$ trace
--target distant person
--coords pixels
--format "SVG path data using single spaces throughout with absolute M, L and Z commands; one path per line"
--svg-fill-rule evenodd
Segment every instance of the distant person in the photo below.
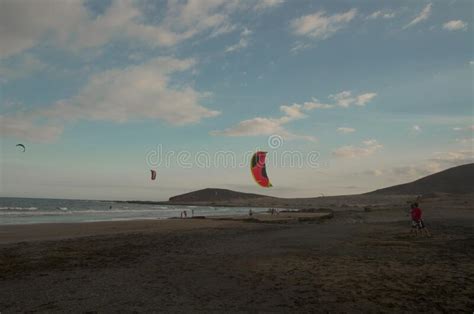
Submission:
M 191 210 L 192 214 L 192 217 L 194 217 L 194 209 Z
M 411 212 L 410 212 L 412 220 L 412 225 L 411 234 L 420 235 L 426 234 L 427 236 L 431 236 L 430 232 L 429 231 L 426 227 L 422 219 L 422 211 L 419 207 L 418 203 L 414 202 L 416 203 L 411 204 Z
M 187 212 L 185 209 L 183 212 L 184 214 L 184 218 L 187 218 Z
M 249 209 L 249 216 L 252 216 L 253 214 L 252 209 Z

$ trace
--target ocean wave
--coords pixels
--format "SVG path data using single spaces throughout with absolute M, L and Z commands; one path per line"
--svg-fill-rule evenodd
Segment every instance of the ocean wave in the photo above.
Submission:
M 27 211 L 31 211 L 38 210 L 38 208 L 36 207 L 0 207 L 0 210 L 10 210 Z

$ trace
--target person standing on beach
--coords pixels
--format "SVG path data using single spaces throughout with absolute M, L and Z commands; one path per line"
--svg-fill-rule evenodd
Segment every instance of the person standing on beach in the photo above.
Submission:
M 422 211 L 419 207 L 418 203 L 414 202 L 416 203 L 411 204 L 411 208 L 412 228 L 411 233 L 416 235 L 420 234 L 421 235 L 426 234 L 427 236 L 431 236 L 430 232 L 429 231 L 426 227 L 422 219 Z

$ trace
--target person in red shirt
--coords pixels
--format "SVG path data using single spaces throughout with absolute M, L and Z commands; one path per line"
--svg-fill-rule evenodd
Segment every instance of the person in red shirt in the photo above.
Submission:
M 429 231 L 426 227 L 422 219 L 422 211 L 419 207 L 418 203 L 414 202 L 416 203 L 411 204 L 411 208 L 412 228 L 411 233 L 416 235 L 421 234 L 422 236 L 424 232 L 427 236 L 431 236 L 430 232 Z

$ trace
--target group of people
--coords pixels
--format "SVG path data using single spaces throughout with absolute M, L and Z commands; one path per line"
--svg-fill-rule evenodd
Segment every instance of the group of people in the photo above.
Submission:
M 415 202 L 410 205 L 411 209 L 410 213 L 412 221 L 412 226 L 410 234 L 417 236 L 420 235 L 426 235 L 430 237 L 431 237 L 431 233 L 430 232 L 426 227 L 422 219 L 422 211 L 417 202 Z
M 187 218 L 188 216 L 187 212 L 188 211 L 185 210 L 181 211 L 180 216 L 182 218 Z M 194 217 L 194 209 L 192 209 L 191 212 L 191 217 Z

